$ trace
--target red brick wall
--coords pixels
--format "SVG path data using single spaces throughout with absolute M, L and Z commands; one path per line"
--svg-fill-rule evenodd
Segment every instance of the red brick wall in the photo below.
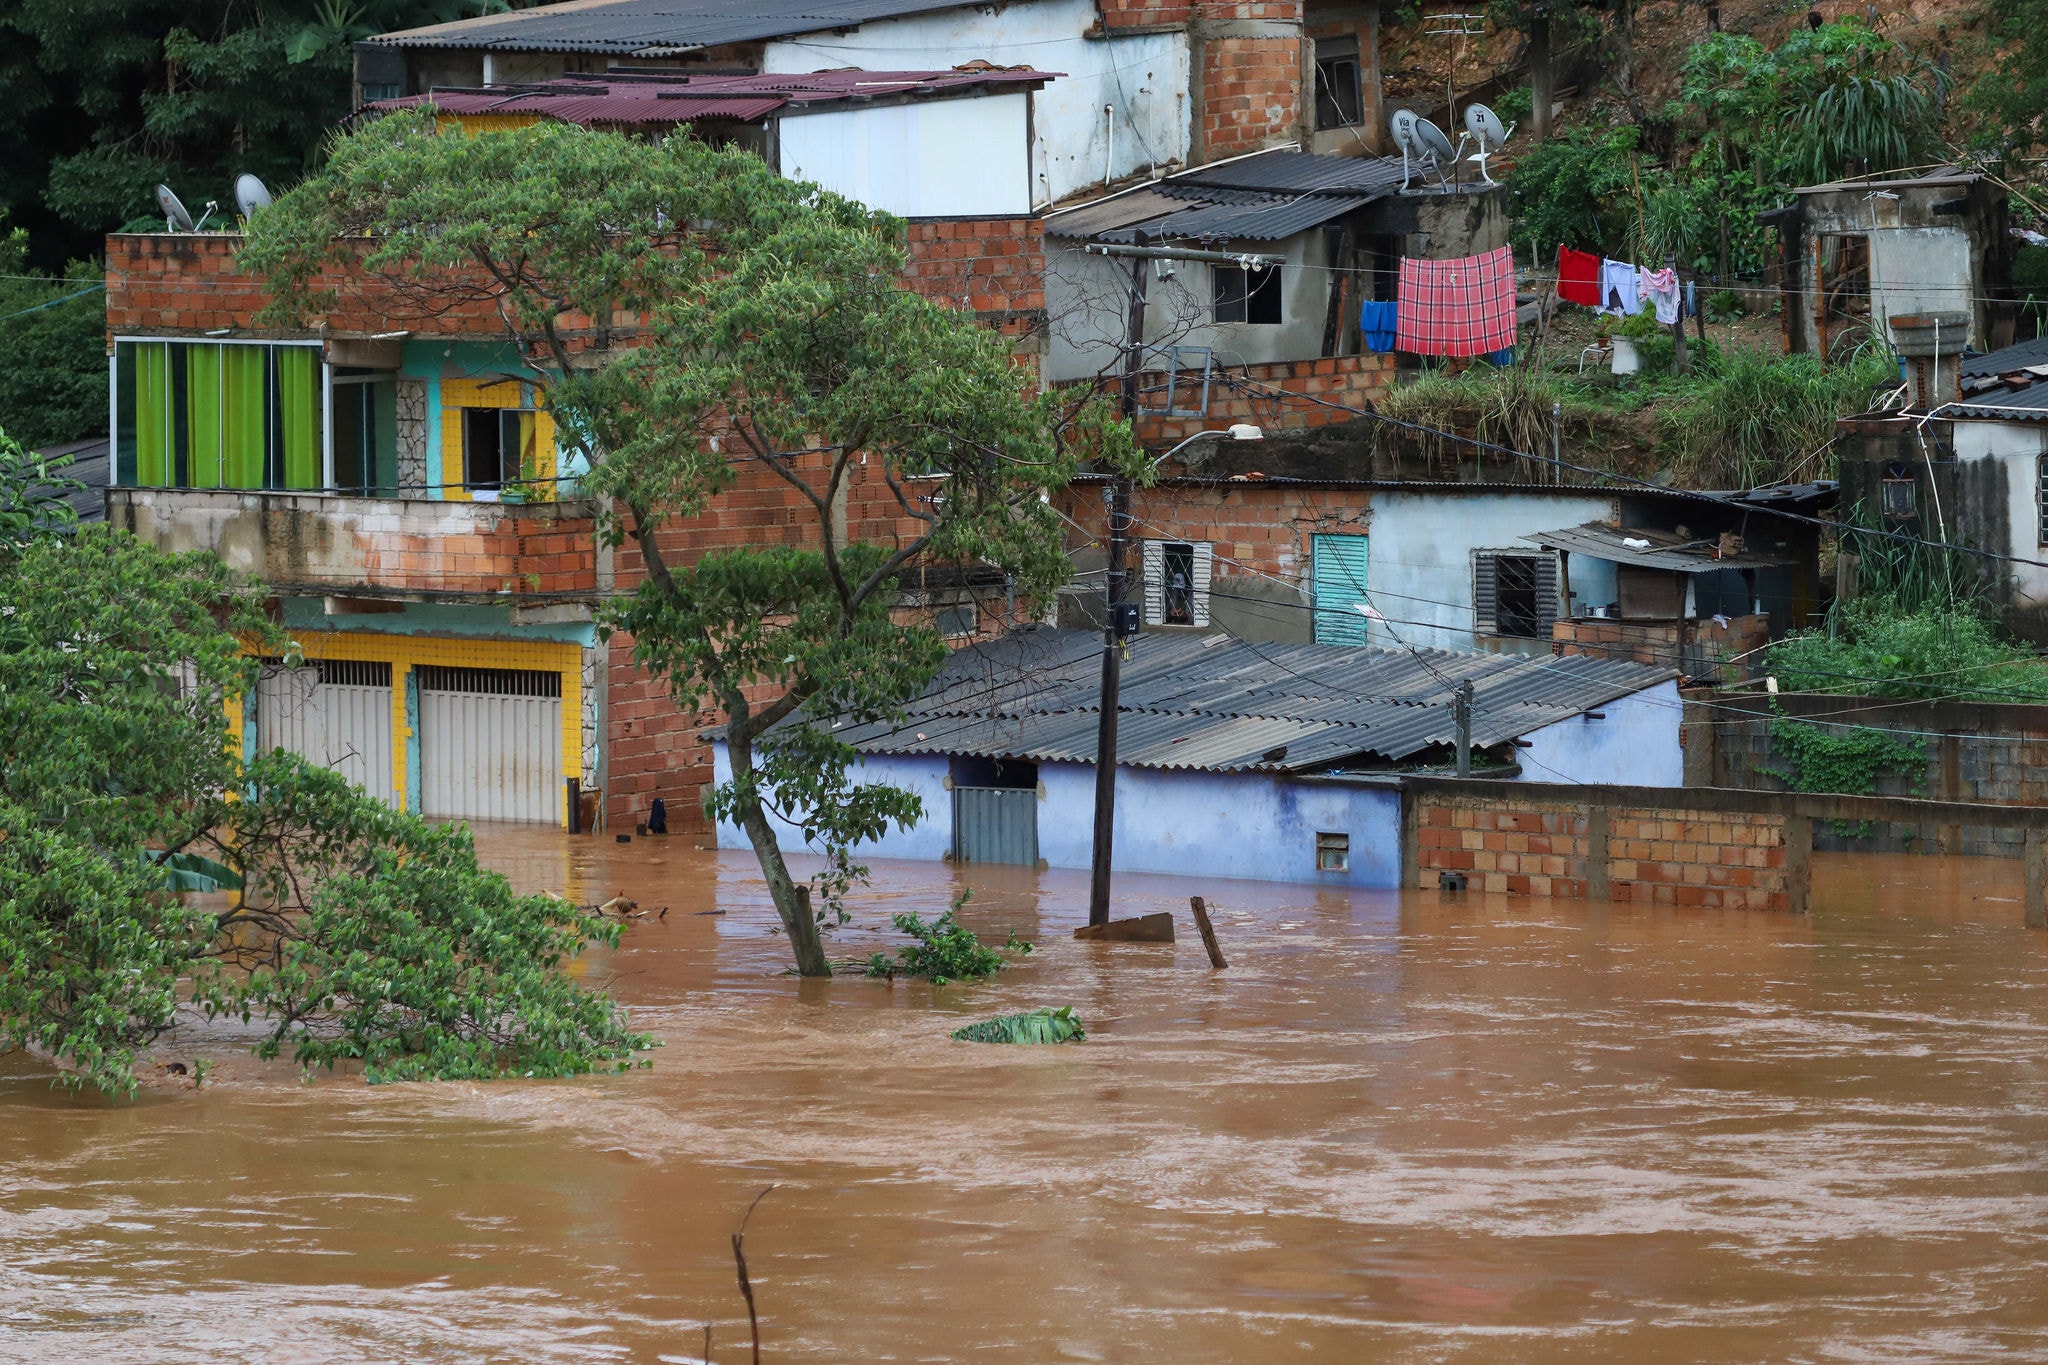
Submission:
M 1039 218 L 912 221 L 908 226 L 906 285 L 924 296 L 973 311 L 985 320 L 1001 324 L 1038 320 L 1045 310 L 1044 222 Z
M 1168 484 L 1134 491 L 1132 505 L 1134 539 L 1179 539 L 1212 543 L 1217 591 L 1224 591 L 1222 581 L 1237 573 L 1284 581 L 1308 589 L 1313 536 L 1368 530 L 1372 489 L 1271 485 L 1249 480 L 1217 485 Z M 1100 485 L 1070 487 L 1063 510 L 1082 527 L 1099 528 L 1107 524 Z
M 1208 162 L 1295 142 L 1301 134 L 1303 75 L 1303 44 L 1299 38 L 1216 38 L 1202 43 L 1199 82 L 1200 125 L 1196 130 L 1199 161 Z
M 1395 384 L 1396 366 L 1393 354 L 1368 354 L 1256 364 L 1212 376 L 1208 413 L 1200 417 L 1172 418 L 1140 414 L 1135 424 L 1138 439 L 1149 448 L 1165 448 L 1196 433 L 1246 421 L 1268 430 L 1299 429 L 1352 421 L 1358 414 L 1344 408 L 1360 408 L 1386 394 Z M 1175 397 L 1191 392 L 1200 395 L 1200 372 L 1182 372 Z M 1148 376 L 1148 384 L 1159 392 L 1154 400 L 1164 405 L 1164 375 Z
M 1607 811 L 1606 864 L 1612 901 L 1697 907 L 1785 911 L 1790 908 L 1784 819 L 1781 815 L 1624 808 Z M 1517 789 L 1502 797 L 1449 797 L 1413 791 L 1416 849 L 1415 886 L 1434 888 L 1441 870 L 1464 871 L 1478 890 L 1567 898 L 1587 897 L 1592 839 L 1587 807 Z

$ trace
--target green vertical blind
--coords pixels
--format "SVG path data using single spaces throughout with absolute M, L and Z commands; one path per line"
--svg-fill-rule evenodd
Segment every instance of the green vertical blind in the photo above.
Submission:
M 1368 537 L 1364 535 L 1316 535 L 1312 543 L 1314 591 L 1313 612 L 1314 642 L 1324 644 L 1367 645 L 1370 620 L 1362 610 L 1367 604 Z
M 135 486 L 255 489 L 320 489 L 323 485 L 323 381 L 318 347 L 173 341 L 117 343 L 116 374 L 118 482 Z

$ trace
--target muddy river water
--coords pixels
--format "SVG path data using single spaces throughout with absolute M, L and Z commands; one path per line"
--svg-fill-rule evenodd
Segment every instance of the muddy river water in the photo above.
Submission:
M 767 1361 L 1155 1361 L 1954 1360 L 2048 1354 L 2048 937 L 2021 929 L 2015 868 L 1979 860 L 1819 858 L 1810 918 L 1125 878 L 1119 912 L 1171 908 L 1208 894 L 1231 968 L 1212 973 L 1191 930 L 1175 948 L 1075 944 L 1086 884 L 1072 873 L 975 872 L 969 922 L 998 939 L 1010 928 L 1043 948 L 990 985 L 793 981 L 752 861 L 672 839 L 619 844 L 532 832 L 485 831 L 485 857 L 520 882 L 592 902 L 619 890 L 671 911 L 590 964 L 662 1041 L 651 1071 L 575 1081 L 380 1086 L 255 1063 L 221 1039 L 173 1038 L 160 1058 L 219 1060 L 204 1089 L 167 1081 L 120 1105 L 50 1090 L 47 1069 L 21 1058 L 0 1062 L 0 1361 L 680 1361 L 701 1359 L 705 1323 L 719 1363 L 747 1359 L 729 1237 L 750 1199 L 771 1183 L 746 1235 Z M 942 866 L 883 865 L 836 957 L 881 947 L 887 910 L 941 910 L 963 875 Z M 951 1043 L 948 1030 L 993 1013 L 1070 1002 L 1092 1032 L 1085 1045 L 1031 1049 Z

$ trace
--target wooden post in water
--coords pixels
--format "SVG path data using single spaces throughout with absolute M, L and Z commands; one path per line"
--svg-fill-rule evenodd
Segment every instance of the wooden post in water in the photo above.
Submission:
M 2048 832 L 2038 827 L 2026 829 L 2024 858 L 2025 876 L 2025 923 L 2027 927 L 2048 929 Z
M 1192 912 L 1212 967 L 1219 970 L 1226 968 L 1228 964 L 1221 950 L 1208 914 L 1204 899 L 1198 895 L 1190 898 Z
M 1790 913 L 1808 914 L 1811 888 L 1812 818 L 1804 815 L 1787 815 L 1783 826 L 1785 886 L 1788 899 L 1787 908 Z

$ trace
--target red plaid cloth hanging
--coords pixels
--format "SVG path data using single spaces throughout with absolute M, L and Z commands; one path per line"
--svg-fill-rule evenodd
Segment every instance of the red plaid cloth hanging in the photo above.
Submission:
M 1481 256 L 1446 260 L 1401 259 L 1396 350 L 1415 354 L 1462 356 L 1489 354 L 1513 347 L 1517 340 L 1515 274 L 1511 248 L 1503 247 Z

